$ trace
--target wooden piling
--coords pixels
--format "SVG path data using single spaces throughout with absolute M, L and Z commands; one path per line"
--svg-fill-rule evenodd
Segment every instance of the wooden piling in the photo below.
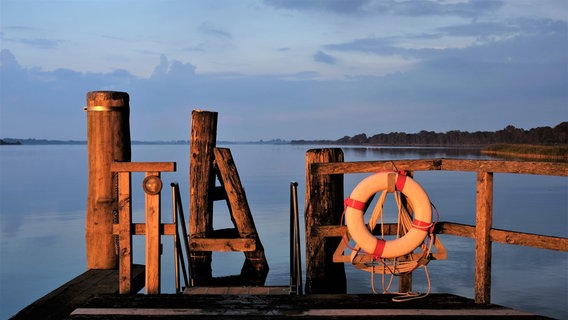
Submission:
M 87 141 L 89 174 L 86 213 L 86 245 L 87 269 L 112 269 L 118 266 L 118 257 L 115 240 L 113 236 L 113 224 L 118 218 L 118 210 L 117 175 L 109 171 L 112 161 L 131 161 L 131 146 L 129 122 L 129 96 L 126 92 L 104 91 L 94 91 L 87 94 L 87 105 L 84 109 L 87 113 Z
M 192 111 L 190 142 L 190 216 L 189 227 L 191 238 L 207 238 L 213 230 L 213 192 L 212 188 L 215 184 L 215 175 L 213 163 L 214 157 L 214 149 L 216 145 L 217 119 L 218 114 L 215 112 L 196 110 Z M 211 251 L 192 251 L 189 261 L 192 271 L 192 275 L 195 285 L 207 284 L 212 279 L 211 258 Z
M 312 227 L 339 225 L 343 209 L 344 193 L 343 174 L 325 175 L 314 175 L 311 169 L 311 163 L 344 162 L 342 148 L 330 148 L 328 149 L 311 149 L 306 152 L 306 193 L 305 216 L 306 242 L 306 281 L 305 290 L 306 294 L 321 293 L 346 293 L 346 277 L 343 263 L 333 263 L 333 254 L 342 238 L 322 238 L 313 234 Z

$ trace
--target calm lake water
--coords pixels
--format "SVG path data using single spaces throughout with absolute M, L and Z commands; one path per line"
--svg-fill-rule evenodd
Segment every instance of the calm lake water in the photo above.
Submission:
M 0 146 L 0 318 L 6 318 L 69 280 L 85 271 L 85 213 L 88 170 L 86 145 L 55 145 L 51 146 Z M 316 146 L 276 145 L 225 145 L 231 150 L 271 268 L 266 285 L 289 285 L 288 239 L 289 189 L 291 181 L 298 181 L 299 210 L 303 212 L 305 186 L 305 151 Z M 568 253 L 494 244 L 492 266 L 492 302 L 558 318 L 568 318 Z M 568 237 L 568 179 L 563 177 L 494 174 L 494 228 Z M 447 171 L 415 172 L 415 178 L 423 187 L 440 212 L 440 220 L 475 224 L 476 173 Z M 428 265 L 431 281 L 431 292 L 452 293 L 473 298 L 474 272 L 474 240 L 442 235 L 441 240 L 449 253 L 446 261 L 433 261 Z M 131 161 L 177 161 L 178 172 L 162 174 L 165 186 L 174 181 L 180 182 L 185 212 L 189 212 L 188 178 L 189 145 L 133 145 Z M 431 158 L 489 158 L 470 150 L 395 148 L 355 148 L 343 148 L 346 161 Z M 244 259 L 242 253 L 215 253 L 213 257 L 213 272 L 215 276 L 238 274 Z M 163 237 L 164 251 L 162 258 L 162 292 L 174 292 L 172 241 L 170 237 Z M 371 293 L 371 275 L 347 265 L 349 293 Z M 144 174 L 133 174 L 133 210 L 135 222 L 143 222 L 144 198 L 140 187 Z M 214 210 L 215 228 L 231 227 L 225 202 L 216 202 Z M 165 187 L 163 193 L 163 222 L 171 222 L 171 196 L 169 188 Z M 414 275 L 413 290 L 425 292 L 428 286 L 423 271 L 419 270 Z M 346 197 L 359 181 L 369 174 L 354 174 L 345 177 Z M 143 263 L 143 236 L 135 237 L 134 263 Z M 382 288 L 379 276 L 375 288 Z

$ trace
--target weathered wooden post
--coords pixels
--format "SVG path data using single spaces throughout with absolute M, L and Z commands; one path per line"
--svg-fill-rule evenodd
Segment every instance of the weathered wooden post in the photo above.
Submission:
M 189 224 L 190 234 L 192 238 L 206 238 L 211 234 L 213 225 L 212 221 L 213 215 L 213 192 L 212 188 L 215 184 L 215 173 L 213 165 L 214 155 L 214 149 L 216 145 L 217 119 L 217 113 L 213 112 L 194 110 L 192 113 L 192 118 L 190 144 L 190 218 Z M 192 276 L 196 285 L 207 284 L 212 279 L 211 258 L 211 251 L 192 251 L 189 261 L 192 272 Z
M 475 250 L 475 302 L 479 304 L 490 304 L 491 280 L 491 262 L 492 246 L 490 236 L 492 225 L 493 197 L 493 172 L 478 171 L 477 176 L 476 207 L 476 220 L 475 237 L 476 241 Z
M 312 237 L 312 227 L 335 225 L 339 225 L 344 205 L 344 178 L 343 174 L 329 175 L 315 175 L 311 173 L 310 167 L 311 163 L 328 162 L 344 162 L 343 151 L 339 148 L 332 148 L 328 149 L 316 149 L 308 150 L 306 154 L 306 202 L 305 207 L 306 251 L 306 281 L 305 290 L 306 294 L 315 293 L 346 293 L 346 280 L 344 263 L 333 263 L 333 254 L 342 238 L 333 239 L 329 238 L 322 239 L 323 245 L 318 236 Z
M 131 161 L 131 147 L 129 123 L 129 96 L 126 92 L 103 91 L 94 91 L 87 94 L 87 105 L 84 109 L 87 113 L 87 140 L 89 173 L 88 178 L 88 188 L 86 216 L 86 245 L 87 269 L 112 269 L 118 267 L 118 257 L 115 240 L 113 234 L 113 224 L 118 218 L 118 210 L 117 175 L 111 172 L 110 167 L 113 161 Z

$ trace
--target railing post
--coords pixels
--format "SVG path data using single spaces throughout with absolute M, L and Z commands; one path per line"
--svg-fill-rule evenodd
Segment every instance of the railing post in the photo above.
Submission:
M 491 259 L 492 247 L 490 237 L 490 231 L 492 227 L 493 193 L 493 172 L 488 172 L 478 171 L 477 176 L 476 209 L 476 222 L 475 235 L 476 239 L 475 252 L 475 260 L 476 264 L 475 275 L 475 302 L 479 304 L 490 304 L 491 280 Z
M 119 190 L 119 252 L 119 293 L 124 294 L 132 293 L 132 286 L 131 282 L 132 278 L 132 268 L 133 264 L 132 257 L 132 215 L 131 196 L 132 192 L 131 181 L 131 172 L 118 172 Z
M 306 154 L 306 191 L 305 218 L 306 240 L 306 281 L 305 290 L 306 294 L 315 293 L 346 293 L 346 277 L 343 263 L 333 263 L 333 255 L 342 238 L 323 238 L 316 236 L 312 236 L 312 227 L 339 225 L 343 211 L 344 191 L 344 174 L 322 175 L 314 175 L 310 169 L 312 163 L 327 162 L 343 162 L 343 151 L 339 148 L 331 148 L 329 149 L 316 149 L 308 150 Z
M 87 105 L 84 109 L 87 113 L 87 141 L 89 174 L 86 213 L 86 251 L 87 269 L 112 269 L 118 266 L 118 256 L 113 231 L 113 222 L 118 219 L 118 212 L 117 175 L 110 172 L 110 166 L 113 161 L 130 161 L 131 155 L 131 146 L 129 124 L 129 95 L 124 92 L 102 91 L 96 91 L 87 93 Z
M 145 192 L 146 212 L 146 253 L 145 257 L 146 263 L 146 294 L 160 294 L 161 261 L 161 241 L 160 237 L 161 233 L 161 201 L 160 192 L 162 188 L 162 183 L 160 177 L 160 172 L 146 172 L 146 176 L 143 182 L 143 188 Z

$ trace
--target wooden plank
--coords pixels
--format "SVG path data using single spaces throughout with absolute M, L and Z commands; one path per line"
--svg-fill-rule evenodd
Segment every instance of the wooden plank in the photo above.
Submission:
M 111 165 L 111 171 L 114 172 L 176 172 L 176 162 L 113 162 Z
M 160 234 L 165 235 L 174 235 L 176 226 L 172 223 L 161 223 L 160 226 Z M 146 233 L 146 224 L 144 223 L 133 223 L 132 226 L 131 231 L 133 235 L 145 235 Z M 119 226 L 120 225 L 117 224 L 113 225 L 113 234 L 119 235 Z
M 75 316 L 146 316 L 150 317 L 157 316 L 229 316 L 234 317 L 270 315 L 272 317 L 323 317 L 335 319 L 345 317 L 402 317 L 488 317 L 534 317 L 534 314 L 527 312 L 509 309 L 340 309 L 334 308 L 299 310 L 265 309 L 261 310 L 239 309 L 210 310 L 199 308 L 78 308 L 70 315 Z
M 355 173 L 372 173 L 387 170 L 397 170 L 420 171 L 436 170 L 457 171 L 471 171 L 469 172 L 484 171 L 498 173 L 532 174 L 539 175 L 568 176 L 568 163 L 558 162 L 542 162 L 487 160 L 469 160 L 447 159 L 420 159 L 415 160 L 364 161 L 335 163 L 328 163 L 322 162 L 310 164 L 309 170 L 313 174 L 321 175 Z
M 201 251 L 229 252 L 248 252 L 257 250 L 256 239 L 248 238 L 216 238 L 218 239 L 210 238 L 195 238 L 190 240 L 190 246 L 192 250 Z
M 215 160 L 219 171 L 219 180 L 227 195 L 227 203 L 232 220 L 241 238 L 247 238 L 255 240 L 255 250 L 246 250 L 245 253 L 246 260 L 241 272 L 243 279 L 250 279 L 258 285 L 263 285 L 269 270 L 269 268 L 262 244 L 258 235 L 257 231 L 247 199 L 245 191 L 243 187 L 233 158 L 229 148 L 215 148 L 214 151 Z
M 486 317 L 492 318 L 529 319 L 547 319 L 538 315 L 494 305 L 477 305 L 470 299 L 453 295 L 432 293 L 425 298 L 398 303 L 392 302 L 393 294 L 313 295 L 298 296 L 286 294 L 270 295 L 229 294 L 231 288 L 219 287 L 203 293 L 178 295 L 112 296 L 102 296 L 74 311 L 71 318 L 86 319 L 127 319 L 146 317 L 151 318 L 168 319 L 176 317 L 195 318 L 201 319 L 268 318 L 280 319 L 289 317 L 316 318 L 383 318 L 392 319 L 409 318 L 429 319 L 452 318 L 475 319 Z M 234 288 L 239 292 L 244 292 L 248 288 Z
M 290 295 L 290 287 L 286 286 L 242 286 L 234 287 L 228 286 L 230 287 L 190 287 L 185 289 L 183 293 L 191 295 L 201 295 L 206 294 L 210 295 L 217 294 L 244 295 Z
M 160 294 L 161 256 L 160 225 L 161 215 L 160 194 L 152 194 L 146 193 L 146 250 L 146 294 Z M 155 176 L 160 177 L 160 172 L 146 172 L 146 177 Z
M 17 313 L 10 319 L 15 320 L 42 319 L 47 320 L 64 319 L 75 309 L 85 304 L 96 296 L 108 294 L 117 294 L 119 291 L 119 279 L 118 270 L 91 269 L 73 279 L 34 302 Z M 133 292 L 138 292 L 144 285 L 144 266 L 140 265 L 133 265 L 132 272 L 133 281 L 131 287 Z
M 568 252 L 568 238 L 541 235 L 518 232 L 496 229 L 490 229 L 490 237 L 491 241 L 509 244 L 526 246 L 544 249 Z
M 131 172 L 121 172 L 118 174 L 119 190 L 119 230 L 118 234 L 119 240 L 119 293 L 124 294 L 131 293 L 132 269 L 132 242 L 131 225 L 132 221 L 131 198 Z
M 490 236 L 490 232 L 492 225 L 493 195 L 493 173 L 489 172 L 478 172 L 477 177 L 476 212 L 476 223 L 475 268 L 475 284 L 474 288 L 475 294 L 475 302 L 481 304 L 490 304 L 491 282 L 491 254 L 492 250 Z

